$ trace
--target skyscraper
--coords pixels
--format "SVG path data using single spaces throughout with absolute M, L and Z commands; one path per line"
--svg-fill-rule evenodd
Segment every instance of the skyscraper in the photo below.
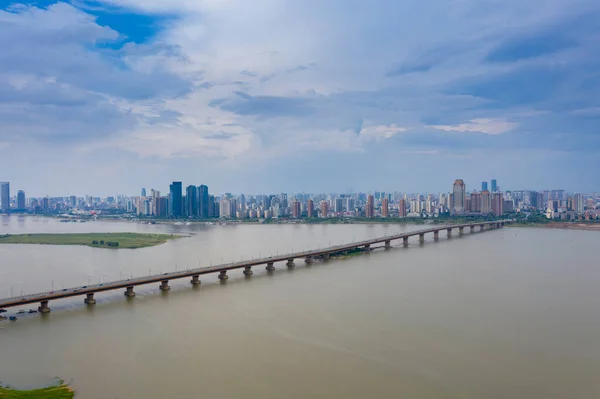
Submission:
M 347 198 L 346 199 L 346 208 L 347 212 L 354 212 L 355 208 L 354 202 L 354 198 L 350 197 L 349 197 Z
M 486 181 L 482 182 L 481 189 L 481 191 L 482 191 L 488 190 L 488 183 L 489 182 Z
M 0 210 L 6 212 L 10 212 L 10 184 L 7 182 L 0 182 Z
M 465 199 L 466 187 L 464 181 L 461 179 L 456 179 L 453 185 L 453 201 L 454 199 L 453 209 L 455 213 L 460 213 L 465 211 Z
M 365 211 L 366 217 L 370 218 L 374 217 L 374 196 L 370 194 L 367 197 L 367 199 L 365 207 Z
M 496 179 L 492 179 L 491 182 L 491 191 L 492 193 L 497 192 L 497 183 Z
M 198 214 L 199 218 L 204 219 L 209 218 L 209 203 L 210 205 L 208 187 L 205 185 L 199 185 L 198 188 Z
M 337 213 L 343 213 L 343 199 L 339 197 L 336 197 L 334 203 L 334 212 Z
M 329 205 L 327 201 L 323 200 L 322 200 L 320 204 L 321 215 L 319 216 L 322 218 L 327 218 L 329 213 Z
M 577 193 L 578 194 L 574 194 L 573 199 L 573 209 L 576 214 L 583 214 L 584 212 L 583 196 L 582 195 Z
M 308 199 L 307 204 L 307 215 L 309 218 L 314 217 L 314 203 L 312 199 Z
M 143 188 L 141 190 L 141 195 L 142 197 L 146 197 L 146 190 L 147 189 Z
M 404 218 L 407 216 L 407 208 L 406 199 L 400 199 L 399 202 L 399 217 Z
M 382 206 L 381 211 L 382 217 L 388 217 L 389 215 L 389 201 L 387 197 L 382 199 Z
M 170 186 L 169 209 L 169 217 L 182 217 L 182 182 L 173 182 Z
M 480 210 L 482 214 L 489 214 L 491 210 L 490 207 L 490 192 L 487 190 L 485 190 L 481 192 L 481 203 Z
M 291 202 L 291 206 L 292 216 L 294 218 L 299 218 L 301 215 L 301 204 L 299 200 L 296 199 Z
M 23 190 L 19 190 L 17 194 L 17 209 L 21 210 L 25 210 L 26 208 L 26 200 L 25 193 Z
M 198 190 L 196 186 L 190 185 L 186 187 L 186 215 L 189 217 L 197 217 L 198 213 L 198 197 L 197 199 Z
M 493 193 L 492 204 L 492 211 L 494 215 L 494 216 L 498 217 L 502 215 L 503 213 L 503 209 L 504 203 L 503 194 L 501 193 L 495 192 L 497 193 Z

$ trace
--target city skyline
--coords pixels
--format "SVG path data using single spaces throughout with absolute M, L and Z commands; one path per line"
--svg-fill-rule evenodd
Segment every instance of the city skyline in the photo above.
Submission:
M 596 0 L 529 2 L 510 0 L 491 4 L 474 0 L 421 2 L 416 0 L 359 2 L 283 1 L 275 8 L 269 0 L 208 2 L 134 0 L 81 2 L 23 0 L 0 5 L 0 36 L 7 51 L 0 62 L 0 114 L 3 124 L 0 136 L 0 168 L 3 180 L 18 182 L 21 189 L 36 195 L 59 195 L 65 191 L 100 194 L 111 192 L 128 193 L 133 186 L 151 187 L 178 180 L 207 184 L 219 193 L 234 187 L 240 192 L 393 190 L 403 186 L 419 192 L 440 191 L 458 175 L 473 187 L 484 174 L 511 183 L 511 188 L 563 187 L 571 192 L 600 190 L 595 175 L 600 154 L 598 87 L 597 71 L 600 67 L 596 41 L 600 8 Z

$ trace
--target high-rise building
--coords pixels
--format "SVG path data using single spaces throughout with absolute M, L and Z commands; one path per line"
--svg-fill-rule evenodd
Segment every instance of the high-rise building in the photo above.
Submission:
M 291 202 L 291 208 L 292 216 L 293 218 L 297 218 L 301 217 L 301 204 L 299 200 L 296 199 Z
M 219 210 L 219 216 L 222 218 L 232 218 L 236 216 L 234 205 L 234 199 L 224 198 L 220 200 L 219 205 L 220 203 Z
M 146 197 L 146 190 L 147 189 L 143 188 L 141 190 L 141 195 L 142 197 Z
M 211 203 L 210 203 L 208 187 L 205 185 L 199 185 L 198 188 L 198 215 L 200 219 L 205 219 L 210 217 L 209 212 L 210 207 Z
M 389 201 L 387 197 L 386 197 L 382 199 L 382 205 L 381 211 L 382 217 L 388 217 L 389 215 Z
M 406 199 L 402 198 L 404 199 L 400 199 L 398 204 L 399 208 L 399 217 L 404 218 L 407 216 L 407 208 Z
M 337 214 L 343 213 L 343 199 L 339 197 L 336 197 L 334 203 L 334 212 Z
M 10 186 L 9 182 L 0 182 L 0 210 L 6 212 L 10 212 Z
M 374 217 L 374 196 L 370 194 L 367 197 L 367 199 L 365 207 L 365 211 L 366 217 L 370 218 Z
M 23 190 L 19 190 L 17 194 L 17 209 L 20 210 L 25 210 L 26 208 L 26 200 L 25 193 Z
M 486 181 L 482 182 L 481 187 L 481 191 L 489 190 L 488 189 L 488 183 L 489 182 Z
M 321 213 L 320 217 L 323 218 L 327 218 L 329 213 L 329 205 L 327 201 L 323 200 L 322 200 L 320 204 L 320 209 Z
M 573 211 L 577 214 L 583 214 L 584 212 L 584 208 L 583 197 L 582 195 L 577 193 L 578 194 L 574 194 L 573 199 Z
M 350 197 L 346 198 L 346 211 L 349 212 L 354 212 L 355 208 L 354 199 L 355 198 Z
M 481 192 L 481 200 L 480 209 L 482 214 L 489 214 L 491 210 L 490 193 L 488 190 L 485 190 Z
M 481 212 L 481 194 L 479 193 L 471 193 L 470 210 L 472 212 Z M 482 190 L 488 192 L 490 192 L 487 190 Z
M 455 213 L 460 213 L 465 211 L 465 199 L 466 187 L 464 181 L 461 179 L 456 179 L 453 185 L 453 198 L 454 202 L 453 209 Z
M 307 204 L 307 216 L 310 218 L 314 217 L 314 202 L 312 199 L 308 199 Z
M 169 217 L 181 217 L 183 213 L 182 210 L 183 206 L 182 199 L 182 182 L 173 182 L 170 186 L 169 209 Z
M 491 192 L 493 193 L 497 192 L 498 187 L 497 186 L 497 181 L 496 179 L 492 179 L 491 182 Z
M 185 212 L 188 217 L 197 217 L 198 213 L 198 197 L 197 199 L 198 190 L 196 186 L 190 185 L 186 187 L 186 207 Z
M 498 217 L 502 215 L 503 214 L 503 210 L 504 204 L 503 194 L 501 193 L 495 192 L 497 193 L 493 193 L 492 202 L 492 211 L 494 215 L 494 216 Z

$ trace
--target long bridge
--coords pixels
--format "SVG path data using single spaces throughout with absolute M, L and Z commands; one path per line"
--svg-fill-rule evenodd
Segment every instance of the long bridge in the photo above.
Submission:
M 85 295 L 84 302 L 89 305 L 95 304 L 94 294 L 101 292 L 119 289 L 124 289 L 124 295 L 131 298 L 135 296 L 134 287 L 154 283 L 160 283 L 159 288 L 163 291 L 170 290 L 169 281 L 172 280 L 191 277 L 191 285 L 200 285 L 200 275 L 218 273 L 218 278 L 222 281 L 228 279 L 227 271 L 244 268 L 243 274 L 250 277 L 253 273 L 252 267 L 266 264 L 266 271 L 275 271 L 274 263 L 285 262 L 288 268 L 295 267 L 294 259 L 303 259 L 308 263 L 317 260 L 327 260 L 331 256 L 346 254 L 350 251 L 359 249 L 366 251 L 373 250 L 372 245 L 383 244 L 386 249 L 391 247 L 391 241 L 402 240 L 404 246 L 408 245 L 408 238 L 418 236 L 420 243 L 425 243 L 425 234 L 432 234 L 435 240 L 439 239 L 439 233 L 445 231 L 448 238 L 452 237 L 453 230 L 457 229 L 461 236 L 468 227 L 473 234 L 478 226 L 482 230 L 500 228 L 514 221 L 512 220 L 491 221 L 439 226 L 408 232 L 319 249 L 279 255 L 207 267 L 191 269 L 122 280 L 107 283 L 76 287 L 36 294 L 0 299 L 0 309 L 35 303 L 39 303 L 38 312 L 45 313 L 50 313 L 49 301 L 72 297 Z

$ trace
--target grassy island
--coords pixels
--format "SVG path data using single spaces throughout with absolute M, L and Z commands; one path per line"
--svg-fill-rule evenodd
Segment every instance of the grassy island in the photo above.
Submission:
M 0 244 L 31 244 L 54 245 L 81 245 L 98 248 L 121 249 L 119 248 L 131 249 L 155 246 L 164 243 L 168 240 L 178 238 L 181 236 L 169 234 L 145 234 L 125 232 L 118 233 L 86 233 L 64 234 L 29 234 L 7 235 L 0 235 Z
M 0 399 L 72 399 L 74 396 L 74 392 L 69 386 L 62 384 L 57 386 L 31 390 L 19 390 L 0 387 Z

